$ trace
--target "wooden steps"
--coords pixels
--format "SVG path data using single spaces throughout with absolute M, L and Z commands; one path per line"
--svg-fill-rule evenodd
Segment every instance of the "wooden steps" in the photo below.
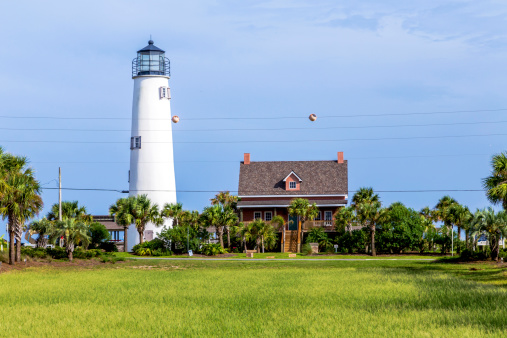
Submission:
M 289 253 L 287 252 L 293 253 L 297 252 L 297 231 L 295 230 L 286 230 L 285 233 L 284 248 L 284 252 Z

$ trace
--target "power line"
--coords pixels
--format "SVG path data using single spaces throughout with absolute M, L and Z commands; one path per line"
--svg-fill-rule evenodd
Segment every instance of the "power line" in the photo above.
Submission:
M 362 160 L 395 159 L 418 158 L 428 158 L 451 157 L 478 156 L 491 156 L 491 154 L 441 154 L 439 155 L 413 155 L 391 156 L 383 156 L 361 157 L 347 157 L 346 160 Z M 123 164 L 130 163 L 130 161 L 33 161 L 29 163 L 38 164 Z M 242 160 L 221 160 L 223 161 L 215 160 L 184 160 L 180 161 L 174 161 L 175 164 L 182 163 L 238 163 Z M 151 161 L 153 162 L 139 162 L 137 163 L 150 164 L 159 164 L 163 163 L 168 164 L 173 162 Z M 325 160 L 300 160 L 303 161 L 327 161 Z M 270 162 L 269 161 L 259 161 L 262 162 Z
M 398 116 L 421 115 L 452 114 L 468 113 L 491 112 L 502 112 L 507 111 L 507 108 L 503 108 L 499 109 L 489 109 L 467 110 L 445 111 L 422 112 L 410 113 L 395 113 L 373 114 L 334 115 L 324 115 L 318 117 L 320 118 L 344 118 L 367 117 Z M 62 117 L 58 116 L 18 116 L 0 115 L 0 118 L 15 119 L 44 119 L 67 120 L 130 120 L 130 117 L 86 117 L 66 116 Z M 305 116 L 274 116 L 252 117 L 210 117 L 188 118 L 184 118 L 183 120 L 193 121 L 206 120 L 265 120 L 288 119 L 306 119 L 309 117 Z M 171 118 L 163 118 L 161 119 L 139 119 L 142 120 L 171 120 Z
M 232 141 L 195 141 L 155 142 L 143 141 L 143 143 L 152 144 L 163 144 L 167 143 L 180 144 L 227 144 L 250 143 L 292 143 L 325 142 L 335 142 L 358 141 L 370 141 L 393 140 L 429 139 L 461 138 L 470 137 L 506 136 L 507 134 L 499 133 L 494 133 L 490 134 L 479 134 L 457 135 L 429 136 L 390 137 L 380 138 L 352 138 L 320 140 L 312 139 L 300 140 L 302 139 L 294 140 L 250 140 L 238 141 L 240 140 Z M 125 144 L 129 141 L 90 141 L 48 140 L 0 140 L 0 142 L 9 143 L 51 143 L 74 144 Z
M 139 191 L 142 192 L 170 192 L 193 193 L 217 193 L 221 191 L 227 191 L 235 193 L 238 193 L 238 190 L 229 190 L 225 189 L 219 190 L 155 190 L 130 190 L 132 191 L 125 190 L 113 189 L 91 188 L 63 188 L 62 186 L 62 190 L 79 191 L 87 191 L 110 192 L 126 193 Z M 484 192 L 484 189 L 417 189 L 415 190 L 375 190 L 376 193 L 417 193 L 440 192 Z M 57 190 L 60 188 L 45 187 L 40 188 L 46 190 Z M 242 191 L 242 193 L 264 193 L 258 191 Z M 337 193 L 334 191 L 327 192 L 322 192 L 322 194 L 331 193 Z M 348 191 L 348 194 L 358 192 L 355 190 L 351 191 Z M 271 191 L 265 193 L 271 193 Z
M 382 128 L 418 127 L 447 126 L 466 125 L 489 124 L 496 124 L 507 123 L 507 120 L 501 121 L 490 121 L 468 122 L 442 123 L 418 124 L 379 125 L 351 126 L 319 127 L 298 127 L 276 128 L 243 128 L 195 129 L 173 129 L 172 132 L 200 132 L 229 131 L 267 131 L 290 130 L 322 130 L 345 129 L 359 129 Z M 132 129 L 93 129 L 71 128 L 46 128 L 42 129 L 38 128 L 16 128 L 0 127 L 0 130 L 25 131 L 71 131 L 94 132 L 130 132 Z M 138 130 L 141 131 L 165 132 L 170 131 L 167 129 L 153 129 L 149 130 Z

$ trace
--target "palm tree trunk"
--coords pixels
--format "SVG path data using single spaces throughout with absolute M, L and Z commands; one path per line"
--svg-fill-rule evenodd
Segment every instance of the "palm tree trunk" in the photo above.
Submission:
M 246 237 L 243 237 L 244 247 L 245 251 L 245 255 L 247 252 L 247 244 Z
M 371 254 L 372 256 L 376 256 L 375 241 L 375 226 L 372 226 L 370 227 L 371 231 Z
M 460 237 L 461 227 L 459 226 L 457 226 L 458 234 L 457 246 L 457 250 L 456 251 L 457 255 L 460 255 L 461 251 L 460 247 L 459 243 L 460 245 Z
M 140 243 L 141 245 L 144 241 L 144 237 L 143 235 L 144 231 L 140 230 L 138 230 L 139 235 L 140 239 Z
M 262 248 L 262 253 L 266 252 L 265 251 L 264 244 L 264 236 L 261 236 Z
M 223 229 L 220 225 L 218 228 L 219 239 L 221 247 L 224 248 L 223 235 Z
M 14 236 L 14 232 L 10 227 L 9 236 L 9 264 L 12 265 L 14 264 L 15 260 L 15 243 Z
M 230 230 L 229 226 L 226 227 L 227 233 L 228 249 L 230 249 L 231 245 L 230 234 Z
M 15 261 L 17 262 L 21 262 L 21 247 L 22 233 L 22 229 L 21 224 L 20 224 L 16 222 L 15 231 L 16 246 L 16 250 Z
M 124 252 L 127 252 L 128 248 L 128 242 L 127 238 L 128 227 L 124 227 Z

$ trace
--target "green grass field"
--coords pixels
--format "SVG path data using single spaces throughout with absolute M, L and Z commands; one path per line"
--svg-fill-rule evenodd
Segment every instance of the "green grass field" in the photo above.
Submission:
M 276 259 L 287 259 L 291 260 L 298 259 L 393 259 L 397 260 L 404 259 L 437 259 L 443 257 L 439 255 L 430 256 L 418 255 L 384 255 L 373 257 L 369 255 L 346 255 L 342 254 L 336 255 L 329 255 L 323 254 L 307 256 L 298 253 L 295 258 L 289 258 L 289 253 L 271 252 L 265 253 L 254 253 L 254 258 L 259 259 L 268 259 L 268 257 L 273 257 Z M 112 253 L 117 257 L 130 258 L 138 258 L 141 256 L 137 256 L 130 253 L 119 252 Z M 171 256 L 150 257 L 153 258 L 197 258 L 186 255 L 173 255 Z M 246 253 L 238 253 L 231 257 L 226 257 L 229 259 L 246 258 Z M 219 256 L 210 256 L 205 258 L 222 258 Z
M 507 336 L 507 269 L 488 264 L 450 264 L 409 261 L 268 261 L 264 262 L 183 260 L 179 261 L 143 260 L 81 268 L 77 267 L 55 268 L 32 268 L 0 274 L 0 335 L 5 336 L 357 336 L 364 335 L 387 336 Z

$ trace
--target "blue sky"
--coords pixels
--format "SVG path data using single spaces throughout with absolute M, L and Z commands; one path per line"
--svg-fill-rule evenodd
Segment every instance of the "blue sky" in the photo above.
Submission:
M 491 155 L 505 150 L 505 135 L 451 138 L 383 139 L 412 137 L 505 134 L 507 110 L 473 113 L 385 116 L 390 114 L 507 109 L 507 31 L 507 4 L 502 1 L 339 1 L 289 1 L 44 1 L 12 1 L 0 3 L 0 65 L 0 88 L 1 116 L 40 117 L 29 119 L 0 118 L 0 144 L 9 152 L 28 156 L 43 186 L 55 188 L 59 165 L 63 168 L 63 187 L 128 189 L 129 136 L 132 96 L 131 62 L 137 50 L 145 46 L 150 35 L 171 61 L 172 112 L 182 118 L 174 128 L 176 180 L 179 200 L 185 208 L 202 210 L 214 193 L 184 192 L 191 190 L 217 191 L 237 189 L 239 165 L 244 152 L 250 152 L 253 160 L 334 160 L 338 151 L 343 151 L 349 163 L 349 189 L 370 186 L 377 190 L 481 189 L 481 179 L 489 174 Z M 110 204 L 123 195 L 111 192 L 64 192 L 64 200 L 79 200 L 92 214 L 106 214 Z M 416 209 L 436 203 L 446 193 L 380 193 L 386 205 L 398 200 Z M 458 192 L 450 194 L 473 209 L 490 205 L 482 192 Z M 58 200 L 57 190 L 44 190 L 45 211 Z M 72 120 L 39 118 L 46 117 L 113 117 L 109 120 Z M 283 117 L 292 119 L 223 120 L 232 117 Z M 313 112 L 319 119 L 312 124 L 306 117 Z M 259 143 L 246 142 L 271 140 L 295 142 Z M 105 142 L 101 144 L 71 143 L 84 141 Z M 60 129 L 91 129 L 95 131 L 76 131 Z M 345 140 L 319 143 L 315 140 Z M 6 227 L 0 223 L 0 236 Z M 341 114 L 353 117 L 332 118 Z M 427 125 L 410 127 L 399 125 Z

